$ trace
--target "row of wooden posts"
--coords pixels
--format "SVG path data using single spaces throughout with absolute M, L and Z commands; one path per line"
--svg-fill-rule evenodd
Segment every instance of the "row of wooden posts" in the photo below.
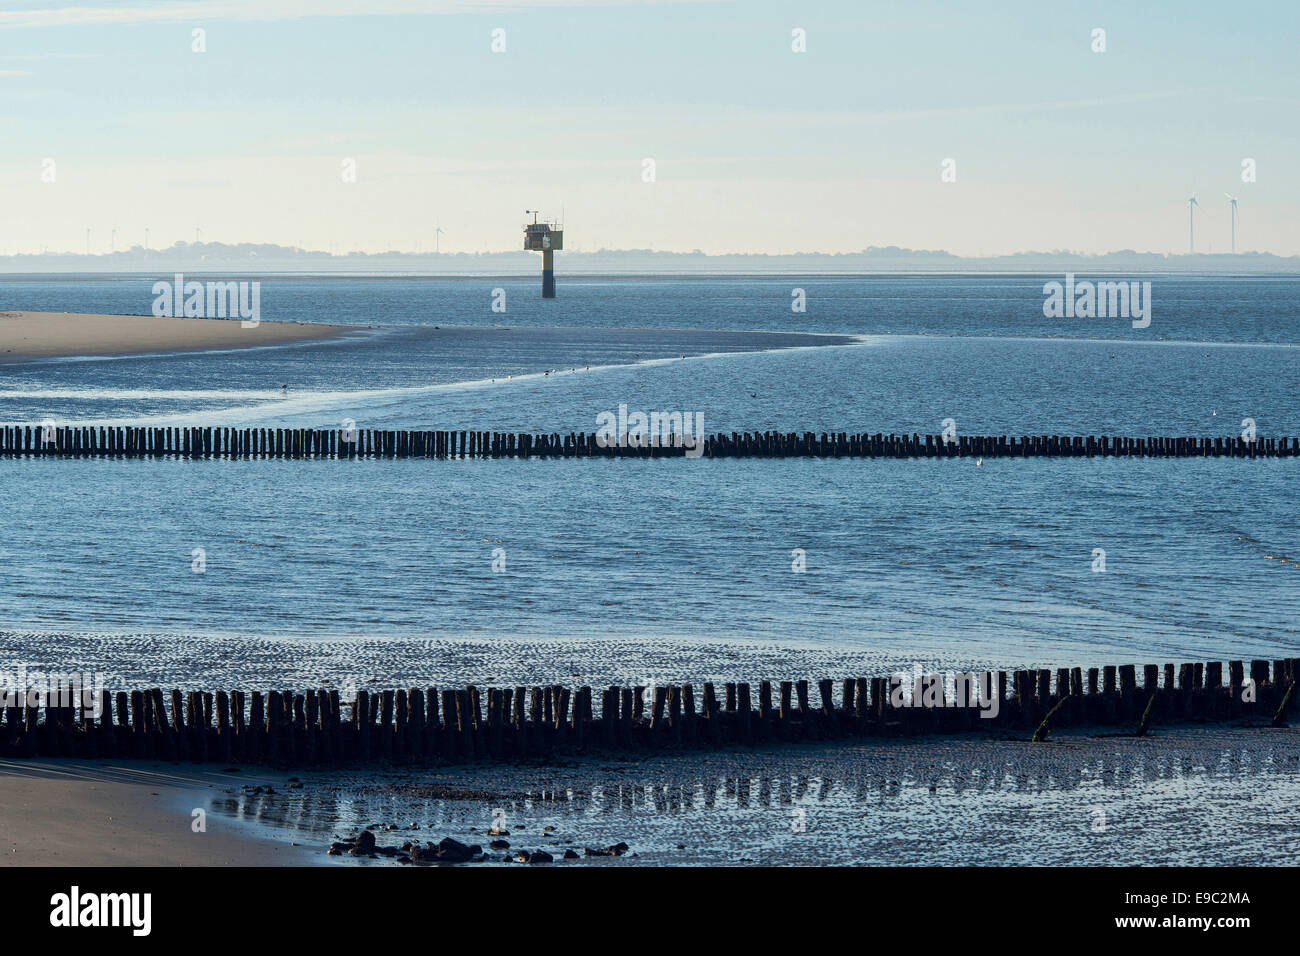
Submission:
M 698 705 L 693 684 L 601 689 L 597 711 L 591 687 L 437 688 L 359 692 L 346 704 L 335 689 L 258 693 L 145 690 L 80 695 L 81 687 L 45 703 L 12 693 L 4 702 L 0 749 L 7 757 L 64 756 L 206 761 L 294 766 L 323 766 L 380 761 L 454 762 L 542 757 L 555 753 L 706 747 L 787 741 L 983 731 L 1022 736 L 1048 719 L 1052 726 L 1161 724 L 1269 719 L 1276 723 L 1300 707 L 1300 697 L 1291 692 L 1300 671 L 1300 658 L 1228 662 L 1226 684 L 1222 662 L 1145 665 L 1140 686 L 1136 665 L 958 674 L 946 689 L 944 674 L 817 681 L 815 703 L 808 681 L 725 683 L 721 700 L 715 683 L 704 683 Z M 982 717 L 992 700 L 997 697 L 996 717 Z M 912 698 L 896 689 L 906 683 Z
M 1300 439 L 1223 437 L 1027 436 L 960 436 L 946 441 L 943 436 L 911 434 L 735 432 L 705 436 L 688 447 L 672 439 L 616 442 L 596 433 L 514 433 L 475 431 L 274 428 L 79 426 L 0 426 L 0 457 L 254 459 L 446 458 L 801 457 L 841 458 L 1046 457 L 1294 457 L 1300 454 Z

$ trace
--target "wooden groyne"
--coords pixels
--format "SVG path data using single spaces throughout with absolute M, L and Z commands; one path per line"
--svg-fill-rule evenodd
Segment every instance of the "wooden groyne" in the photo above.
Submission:
M 915 706 L 896 690 L 901 678 L 854 678 L 837 680 L 703 684 L 698 698 L 693 685 L 606 687 L 422 688 L 360 692 L 346 704 L 334 689 L 262 692 L 100 691 L 98 718 L 93 707 L 76 708 L 77 693 L 45 704 L 15 696 L 6 700 L 0 732 L 0 752 L 9 757 L 72 756 L 295 766 L 334 766 L 381 761 L 452 764 L 466 761 L 542 758 L 555 754 L 703 748 L 795 741 L 981 732 L 1028 740 L 1043 738 L 1052 727 L 1101 725 L 1147 734 L 1165 724 L 1243 721 L 1255 726 L 1280 725 L 1300 708 L 1300 696 L 1290 692 L 1300 671 L 1300 657 L 1278 660 L 1213 662 L 1134 666 L 957 674 L 946 690 L 943 674 L 906 675 Z M 993 693 L 980 701 L 962 694 L 981 684 Z
M 413 430 L 187 427 L 47 427 L 38 425 L 0 427 L 0 457 L 245 459 L 336 459 L 661 458 L 877 458 L 1176 457 L 1286 458 L 1300 456 L 1300 439 L 1284 437 L 1246 440 L 1238 436 L 1164 437 L 1030 435 L 1016 436 L 960 436 L 950 442 L 937 435 L 829 432 L 736 432 L 708 435 L 689 447 L 666 442 L 621 444 L 599 441 L 597 433 L 557 433 Z

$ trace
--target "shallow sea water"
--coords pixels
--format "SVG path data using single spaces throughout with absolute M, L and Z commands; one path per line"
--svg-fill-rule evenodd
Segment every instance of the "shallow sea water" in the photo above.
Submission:
M 240 787 L 264 782 L 252 775 L 212 797 L 216 814 L 262 833 L 319 849 L 320 862 L 355 863 L 355 858 L 326 856 L 328 843 L 371 825 L 381 846 L 453 838 L 488 848 L 487 829 L 497 823 L 509 830 L 510 850 L 490 851 L 491 865 L 520 849 L 544 849 L 558 857 L 555 866 L 820 865 L 1292 865 L 1300 851 L 1300 824 L 1292 811 L 1300 792 L 1300 732 L 1182 728 L 1146 738 L 1092 737 L 1078 731 L 1055 734 L 1048 745 L 1006 740 L 949 738 L 794 746 L 765 750 L 637 756 L 619 760 L 579 760 L 541 767 L 460 767 L 445 771 L 392 770 L 350 776 L 301 774 L 302 788 L 255 794 Z M 566 848 L 607 847 L 622 841 L 630 846 L 626 857 L 558 861 Z M 447 799 L 446 788 L 465 790 L 465 799 Z M 383 858 L 362 865 L 397 865 Z

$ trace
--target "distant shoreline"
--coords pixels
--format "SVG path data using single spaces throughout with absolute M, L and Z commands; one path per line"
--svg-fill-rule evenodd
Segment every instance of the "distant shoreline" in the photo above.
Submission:
M 54 358 L 122 356 L 146 353 L 177 353 L 264 347 L 336 338 L 346 332 L 359 331 L 358 327 L 307 323 L 262 321 L 247 329 L 236 319 L 214 319 L 12 311 L 0 311 L 0 364 Z
M 1009 270 L 983 269 L 928 269 L 832 270 L 773 268 L 759 271 L 647 270 L 557 272 L 557 284 L 561 291 L 566 283 L 632 281 L 697 281 L 742 280 L 747 281 L 908 279 L 1034 279 L 1044 277 L 1059 278 L 1068 271 L 1083 276 L 1115 276 L 1178 279 L 1241 279 L 1245 280 L 1300 279 L 1300 266 L 1295 271 L 1171 269 L 1156 270 L 1104 264 L 1084 265 L 1068 264 Z M 362 271 L 286 269 L 282 271 L 243 268 L 232 263 L 230 267 L 210 266 L 206 268 L 163 268 L 159 270 L 0 272 L 0 283 L 34 281 L 89 282 L 114 280 L 152 282 L 181 271 L 190 278 L 248 276 L 281 281 L 494 281 L 539 281 L 537 270 L 525 271 L 445 272 L 378 270 Z
M 698 275 L 707 277 L 805 275 L 1025 275 L 1075 273 L 1250 275 L 1300 275 L 1300 255 L 1255 250 L 1239 252 L 1162 252 L 1119 249 L 1091 253 L 1065 249 L 962 255 L 939 249 L 920 249 L 889 245 L 874 245 L 849 251 L 764 252 L 740 251 L 713 253 L 642 248 L 566 249 L 556 259 L 556 278 L 562 283 L 566 276 Z M 162 249 L 137 246 L 109 253 L 49 252 L 0 254 L 0 275 L 90 273 L 106 275 L 143 274 L 162 279 L 172 273 L 451 276 L 540 276 L 541 257 L 519 248 L 488 251 L 418 251 L 397 249 L 336 252 L 271 243 L 245 242 L 178 242 Z

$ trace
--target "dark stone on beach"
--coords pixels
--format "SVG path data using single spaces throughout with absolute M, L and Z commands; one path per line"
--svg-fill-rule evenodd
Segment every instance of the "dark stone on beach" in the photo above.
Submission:
M 489 847 L 492 849 L 507 849 L 511 846 L 508 841 L 501 839 L 491 840 Z
M 411 841 L 407 841 L 400 845 L 400 850 L 405 851 L 409 851 L 413 848 L 413 844 Z
M 411 862 L 416 863 L 437 862 L 437 850 L 431 846 L 414 844 L 410 847 L 409 854 L 409 858 Z
M 548 863 L 553 862 L 554 858 L 549 852 L 542 850 L 536 850 L 531 856 L 529 862 L 534 864 L 543 863 Z
M 367 853 L 372 852 L 375 848 L 376 841 L 373 833 L 368 830 L 362 830 L 354 840 L 356 848 L 362 852 Z
M 515 862 L 524 863 L 529 863 L 531 860 L 531 854 L 525 850 L 519 850 L 513 858 Z
M 390 846 L 377 846 L 375 849 L 375 853 L 381 856 L 390 857 L 395 857 L 402 852 L 398 847 Z
M 622 856 L 629 848 L 625 842 L 621 842 L 612 846 L 601 849 L 585 848 L 584 852 L 586 856 Z
M 563 855 L 565 859 L 578 859 L 580 855 L 571 849 L 566 849 Z
M 342 842 L 333 842 L 330 846 L 327 852 L 330 855 L 341 855 L 351 849 L 351 844 Z
M 438 849 L 432 845 L 427 844 L 411 843 L 411 861 L 414 864 L 433 864 L 438 861 Z
M 468 862 L 482 851 L 479 847 L 470 847 L 449 837 L 439 842 L 436 848 L 436 857 L 439 862 L 459 863 Z
M 373 849 L 369 850 L 364 850 L 358 846 L 354 846 L 348 850 L 348 854 L 354 856 L 374 856 L 375 854 Z

